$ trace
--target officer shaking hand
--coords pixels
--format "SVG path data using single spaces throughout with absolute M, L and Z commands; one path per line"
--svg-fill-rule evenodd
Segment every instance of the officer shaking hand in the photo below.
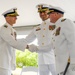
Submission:
M 11 75 L 11 70 L 14 70 L 16 67 L 15 52 L 14 48 L 19 49 L 17 50 L 25 51 L 26 45 L 27 47 L 26 41 L 21 39 L 22 40 L 17 40 L 16 38 L 17 34 L 15 29 L 13 29 L 13 25 L 16 23 L 17 17 L 18 16 L 19 16 L 17 12 L 17 8 L 14 8 L 10 9 L 6 11 L 2 14 L 4 16 L 6 23 L 0 27 L 0 75 Z
M 49 8 L 49 13 L 48 13 L 50 18 L 50 22 L 54 23 L 56 26 L 57 27 L 53 30 L 52 34 L 52 38 L 50 39 L 52 39 L 52 43 L 54 51 L 56 63 L 56 67 L 57 75 L 75 75 L 75 25 L 70 19 L 64 18 L 64 14 L 65 12 L 62 8 L 54 6 L 53 6 Z M 70 61 L 68 61 L 69 58 Z

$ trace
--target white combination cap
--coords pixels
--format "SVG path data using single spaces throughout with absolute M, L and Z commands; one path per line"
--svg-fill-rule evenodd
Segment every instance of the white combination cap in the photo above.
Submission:
M 17 12 L 17 8 L 13 8 L 11 9 L 10 9 L 6 11 L 2 14 L 4 17 L 9 16 L 19 16 Z
M 49 5 L 47 4 L 38 4 L 39 5 L 36 5 L 37 10 L 38 8 L 38 12 L 45 11 L 49 9 Z
M 65 10 L 61 9 L 63 8 L 52 6 L 50 6 L 49 9 L 49 13 L 54 12 L 58 12 L 62 14 L 66 13 L 65 12 Z

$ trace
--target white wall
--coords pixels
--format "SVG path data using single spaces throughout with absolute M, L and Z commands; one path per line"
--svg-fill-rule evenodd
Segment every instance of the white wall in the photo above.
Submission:
M 40 3 L 45 3 L 51 5 L 49 4 L 53 5 L 58 6 L 62 8 L 66 11 L 66 15 L 65 16 L 73 20 L 74 22 L 75 20 L 75 0 L 1 0 L 0 3 L 0 8 L 1 6 L 0 13 L 0 27 L 3 23 L 4 24 L 5 21 L 3 16 L 1 14 L 7 10 L 14 7 L 17 7 L 19 15 L 20 15 L 17 20 L 17 21 L 16 25 L 20 25 L 18 26 L 25 25 L 32 25 L 41 23 L 41 20 L 37 12 L 36 5 Z
M 31 25 L 29 26 L 17 26 L 13 28 L 17 31 L 18 36 L 19 35 L 28 35 L 32 30 L 35 26 L 38 26 L 36 25 Z
M 18 37 L 17 35 L 17 39 L 24 38 L 30 33 L 35 26 L 38 26 L 36 25 L 31 25 L 29 26 L 23 26 L 15 27 L 13 28 L 17 31 Z M 33 44 L 38 45 L 37 43 L 37 39 L 36 39 L 31 43 L 29 44 Z

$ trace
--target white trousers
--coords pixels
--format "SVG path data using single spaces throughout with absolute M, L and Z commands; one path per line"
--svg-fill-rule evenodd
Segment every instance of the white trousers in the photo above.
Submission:
M 56 69 L 54 64 L 41 64 L 38 66 L 39 70 L 39 75 L 56 75 Z
M 1 68 L 0 69 L 0 75 L 11 75 L 11 71 L 7 69 Z

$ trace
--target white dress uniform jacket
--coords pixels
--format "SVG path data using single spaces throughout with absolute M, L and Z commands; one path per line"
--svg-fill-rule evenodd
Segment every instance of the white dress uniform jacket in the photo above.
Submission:
M 56 27 L 53 31 L 52 40 L 52 42 L 55 54 L 56 66 L 57 73 L 60 73 L 64 71 L 68 61 L 69 56 L 70 58 L 70 64 L 75 64 L 75 26 L 69 19 L 65 19 L 61 18 L 55 23 Z
M 39 64 L 54 64 L 55 63 L 54 52 L 52 49 L 50 52 L 50 47 L 46 45 L 50 44 L 51 40 L 50 41 L 51 36 L 51 32 L 52 32 L 49 28 L 50 25 L 52 25 L 49 20 L 50 19 L 47 20 L 42 22 L 42 24 L 34 28 L 32 32 L 26 37 L 26 41 L 29 43 L 33 42 L 33 39 L 34 41 L 37 37 L 38 43 L 39 48 L 38 46 L 39 50 L 44 50 L 44 49 L 49 51 L 47 52 L 39 52 L 38 56 L 39 60 Z
M 12 26 L 7 23 L 5 24 L 4 25 L 0 27 L 0 68 L 9 69 L 15 69 L 15 52 L 14 48 L 16 48 L 16 49 L 24 51 L 26 46 L 26 43 L 24 41 L 20 40 L 21 41 L 16 40 L 16 32 L 12 27 Z

